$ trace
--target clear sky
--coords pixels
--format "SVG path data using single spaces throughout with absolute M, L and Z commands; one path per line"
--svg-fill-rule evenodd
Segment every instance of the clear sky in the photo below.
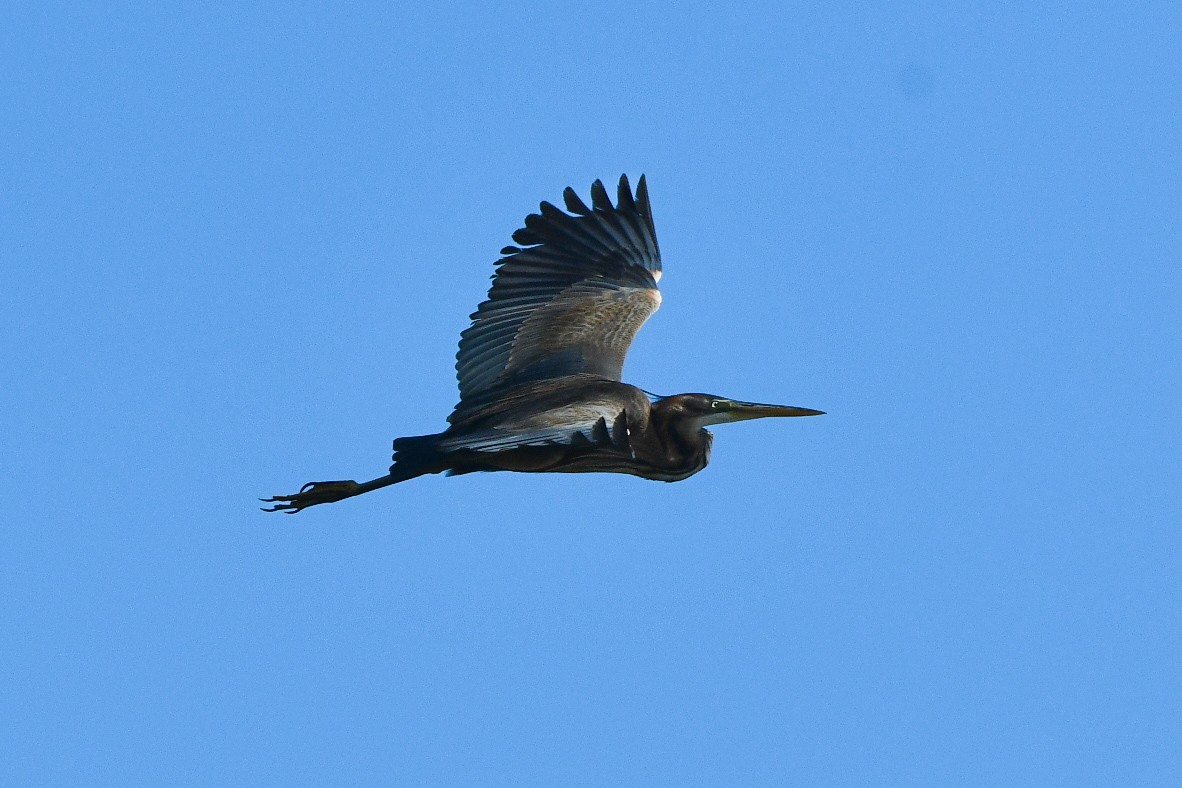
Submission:
M 6 785 L 1167 785 L 1182 771 L 1182 419 L 1181 412 L 1182 14 L 1177 3 L 647 4 L 19 3 L 6 5 L 0 30 L 0 219 L 4 548 L 0 552 L 0 781 Z M 711 467 L 677 485 L 609 475 L 428 477 L 293 517 L 261 514 L 256 499 L 316 480 L 381 476 L 394 436 L 440 431 L 455 400 L 454 347 L 505 243 L 537 201 L 646 172 L 665 266 L 664 303 L 629 355 L 625 379 L 657 393 L 697 391 L 819 408 L 828 416 L 718 426 Z

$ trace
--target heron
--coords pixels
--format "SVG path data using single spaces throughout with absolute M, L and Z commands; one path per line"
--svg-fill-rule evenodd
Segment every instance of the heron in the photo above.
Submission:
M 361 483 L 351 480 L 310 482 L 294 494 L 260 499 L 273 505 L 263 511 L 295 513 L 312 506 L 334 502 L 428 474 L 460 475 L 478 471 L 557 472 L 610 472 L 669 482 L 684 480 L 707 466 L 713 439 L 708 426 L 751 419 L 824 415 L 821 411 L 801 407 L 753 403 L 702 393 L 657 396 L 621 381 L 625 355 L 639 329 L 660 307 L 661 262 L 645 176 L 639 178 L 634 194 L 625 174 L 619 179 L 615 204 L 600 179 L 591 184 L 589 207 L 571 187 L 563 191 L 566 212 L 545 201 L 512 236 L 515 245 L 503 247 L 486 300 L 471 314 L 471 325 L 461 333 L 456 366 L 461 398 L 442 433 L 394 439 L 393 463 L 387 475 Z

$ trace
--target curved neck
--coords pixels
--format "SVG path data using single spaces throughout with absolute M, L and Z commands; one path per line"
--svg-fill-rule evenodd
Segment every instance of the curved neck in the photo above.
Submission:
M 659 445 L 660 462 L 668 467 L 701 469 L 707 462 L 712 441 L 712 435 L 700 426 L 697 418 L 686 413 L 674 396 L 652 404 L 648 433 Z

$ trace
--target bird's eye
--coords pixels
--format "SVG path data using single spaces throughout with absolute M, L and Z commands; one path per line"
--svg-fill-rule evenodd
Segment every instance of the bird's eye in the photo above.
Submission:
M 710 404 L 711 409 L 718 409 L 722 407 L 722 402 L 719 400 L 713 400 Z

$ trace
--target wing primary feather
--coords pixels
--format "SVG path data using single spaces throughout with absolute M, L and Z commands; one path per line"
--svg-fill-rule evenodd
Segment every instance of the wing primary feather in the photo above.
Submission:
M 548 232 L 562 236 L 563 240 L 572 241 L 572 245 L 577 247 L 576 251 L 581 250 L 593 259 L 601 255 L 603 250 L 587 243 L 587 238 L 579 233 L 576 228 L 569 226 L 574 222 L 573 218 L 564 214 L 559 215 L 567 221 L 554 221 L 553 216 L 547 217 L 537 214 L 530 214 L 525 221 L 526 226 L 525 230 L 538 239 L 537 243 L 544 243 Z M 520 240 L 515 233 L 514 240 Z
M 635 210 L 635 205 L 631 189 L 626 174 L 622 174 L 618 185 L 617 194 L 617 204 L 618 210 Z
M 610 211 L 615 209 L 608 196 L 605 188 L 601 180 L 597 179 L 593 183 L 591 187 L 591 192 L 592 202 L 595 209 L 603 211 Z
M 652 213 L 647 186 L 646 176 L 642 174 L 638 181 L 636 192 L 636 202 L 638 206 L 638 210 L 644 217 L 651 236 L 655 240 L 655 230 L 652 217 Z
M 564 200 L 568 211 L 581 216 L 585 216 L 591 213 L 591 211 L 572 188 L 568 186 L 563 193 Z
M 516 243 L 525 246 L 534 246 L 543 242 L 536 235 L 529 228 L 520 228 L 513 233 L 512 238 Z
M 596 257 L 610 254 L 611 250 L 619 246 L 619 240 L 612 235 L 611 228 L 604 224 L 605 215 L 601 212 L 595 214 L 593 219 L 580 221 L 577 229 L 586 236 L 578 239 L 583 248 L 590 249 Z M 586 239 L 592 240 L 595 245 L 588 245 Z
M 539 212 L 542 217 L 555 221 L 559 221 L 564 219 L 569 220 L 569 215 L 565 213 L 548 201 L 544 201 L 540 203 Z
M 559 233 L 568 239 L 575 241 L 583 248 L 594 254 L 603 254 L 605 250 L 597 248 L 587 241 L 603 242 L 589 231 L 588 222 L 579 220 L 564 213 L 550 203 L 542 203 L 542 212 L 540 216 L 535 215 L 527 217 L 526 226 L 540 235 L 545 231 L 551 231 Z
M 562 240 L 571 241 L 577 248 L 571 251 L 582 251 L 594 258 L 601 256 L 612 246 L 601 238 L 590 232 L 590 226 L 600 222 L 605 214 L 597 214 L 593 220 L 580 220 L 553 209 L 553 213 L 545 215 L 532 214 L 526 217 L 526 228 L 543 240 L 547 240 L 547 234 L 561 236 Z
M 632 252 L 643 260 L 644 256 L 644 245 L 638 237 L 628 231 L 626 223 L 622 218 L 622 214 L 615 212 L 602 214 L 602 219 L 609 232 L 613 232 L 617 245 Z

